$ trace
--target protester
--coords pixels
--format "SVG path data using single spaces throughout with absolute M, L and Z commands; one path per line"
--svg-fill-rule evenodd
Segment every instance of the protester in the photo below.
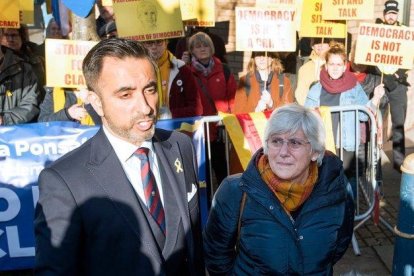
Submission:
M 115 16 L 113 8 L 113 6 L 109 5 L 103 5 L 103 1 L 102 0 L 98 0 L 95 2 L 99 12 L 99 16 L 96 19 L 96 30 L 98 31 L 106 24 L 112 21 L 115 21 Z
M 386 95 L 389 103 L 392 127 L 393 161 L 394 170 L 401 172 L 400 168 L 405 158 L 405 135 L 404 126 L 406 118 L 407 106 L 407 90 L 410 85 L 407 81 L 407 70 L 399 69 L 394 74 L 384 75 L 383 80 Z M 377 19 L 377 23 L 395 26 L 401 26 L 398 20 L 398 12 L 399 14 L 398 2 L 394 0 L 389 0 L 384 3 L 383 20 Z M 384 118 L 385 118 L 385 114 L 388 108 L 388 103 L 384 103 L 380 108 Z M 378 68 L 373 72 L 378 75 L 382 75 Z
M 167 40 L 155 40 L 142 42 L 148 50 L 153 59 L 156 61 L 159 69 L 158 83 L 159 97 L 159 117 L 162 119 L 199 116 L 203 114 L 202 106 L 198 89 L 195 81 L 190 69 L 186 66 L 184 62 L 176 58 L 171 52 L 167 50 Z
M 44 100 L 40 106 L 40 114 L 38 120 L 39 122 L 62 121 L 75 121 L 85 125 L 90 125 L 101 124 L 101 119 L 90 104 L 87 97 L 88 91 L 84 89 L 63 88 L 55 87 L 56 88 L 48 87 L 46 89 L 46 95 Z
M 38 89 L 40 93 L 40 100 L 44 100 L 45 92 L 43 88 L 46 82 L 45 69 L 45 62 L 44 57 L 38 55 L 39 50 L 39 46 L 35 43 L 29 41 L 28 30 L 26 25 L 22 24 L 19 29 L 5 28 L 2 29 L 3 35 L 1 39 L 1 44 L 15 51 L 16 54 L 31 65 L 32 69 L 36 76 L 38 83 Z
M 201 253 L 201 233 L 200 229 L 195 154 L 190 137 L 180 133 L 155 128 L 158 100 L 156 67 L 145 48 L 138 42 L 120 39 L 104 39 L 92 48 L 83 61 L 83 72 L 90 94 L 91 104 L 102 119 L 103 126 L 96 135 L 81 146 L 42 171 L 39 177 L 39 199 L 35 213 L 36 260 L 35 275 L 115 275 L 120 273 L 124 275 L 204 275 Z
M 373 98 L 369 100 L 354 74 L 347 70 L 347 57 L 342 43 L 332 44 L 325 56 L 325 65 L 320 74 L 320 81 L 313 85 L 309 91 L 305 103 L 306 107 L 334 106 L 355 105 L 367 105 L 371 107 L 371 110 L 375 111 L 384 93 L 384 88 L 382 84 L 378 85 L 375 89 Z M 360 142 L 360 137 L 356 137 L 356 115 L 354 111 L 348 111 L 341 114 L 336 113 L 332 115 L 332 132 L 338 155 L 340 154 L 342 147 L 342 158 L 346 175 L 350 180 L 355 193 L 356 174 L 355 157 L 355 152 Z M 367 114 L 361 113 L 358 118 L 362 121 L 368 121 Z M 341 115 L 341 132 L 338 128 Z
M 333 275 L 333 265 L 343 256 L 352 238 L 354 210 L 352 194 L 343 173 L 342 163 L 339 158 L 329 152 L 325 152 L 325 131 L 320 118 L 308 109 L 296 104 L 290 104 L 276 109 L 268 120 L 264 133 L 263 148 L 255 153 L 243 174 L 226 178 L 215 194 L 204 234 L 204 244 L 205 262 L 210 275 Z
M 98 34 L 101 39 L 116 38 L 118 37 L 118 34 L 116 25 L 115 21 L 111 21 L 107 23 L 98 30 Z
M 206 33 L 200 32 L 193 35 L 189 41 L 189 48 L 192 58 L 190 68 L 196 81 L 201 98 L 201 102 L 203 107 L 203 116 L 217 115 L 219 111 L 228 113 L 232 112 L 234 101 L 235 92 L 237 87 L 236 81 L 228 66 L 214 56 L 215 48 L 211 39 Z M 210 144 L 212 153 L 211 160 L 218 184 L 227 176 L 227 169 L 225 165 L 223 167 L 223 160 L 226 160 L 225 153 L 225 144 L 223 134 L 224 128 L 210 127 Z
M 308 92 L 311 85 L 319 80 L 319 76 L 321 67 L 325 64 L 325 55 L 329 48 L 329 41 L 318 38 L 311 38 L 312 51 L 307 62 L 300 67 L 298 72 L 297 85 L 295 92 L 295 97 L 297 102 L 302 105 L 305 103 L 306 97 Z
M 241 77 L 238 88 L 236 92 L 234 108 L 233 113 L 261 112 L 267 110 L 272 110 L 284 104 L 293 102 L 294 98 L 289 79 L 283 73 L 283 68 L 278 58 L 277 60 L 275 53 L 253 52 L 252 57 L 248 65 L 248 70 L 247 74 Z
M 36 77 L 30 65 L 18 56 L 9 48 L 1 46 L 0 55 L 0 125 L 11 125 L 32 122 L 35 120 L 39 112 L 39 108 L 40 96 Z M 2 40 L 3 33 L 3 29 L 0 29 L 0 40 Z
M 181 59 L 187 63 L 191 62 L 191 57 L 189 56 L 188 45 L 188 41 L 191 36 L 197 33 L 202 32 L 206 33 L 209 36 L 213 43 L 215 51 L 214 52 L 214 56 L 218 58 L 223 63 L 227 63 L 226 56 L 226 52 L 225 43 L 223 39 L 219 36 L 210 31 L 210 29 L 206 27 L 189 27 L 188 35 L 178 40 L 175 46 L 175 53 L 174 51 L 175 56 Z

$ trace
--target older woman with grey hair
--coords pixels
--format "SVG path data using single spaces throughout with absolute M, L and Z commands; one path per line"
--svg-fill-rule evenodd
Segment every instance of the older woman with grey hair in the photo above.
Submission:
M 352 192 L 344 174 L 341 160 L 330 152 L 325 152 L 325 135 L 323 125 L 319 116 L 309 109 L 295 104 L 291 104 L 276 109 L 268 120 L 264 135 L 263 148 L 255 153 L 246 171 L 240 175 L 231 176 L 225 179 L 215 194 L 204 234 L 205 262 L 210 275 L 333 275 L 333 265 L 344 255 L 351 240 L 353 229 L 354 210 Z
M 189 42 L 189 49 L 192 57 L 189 67 L 193 74 L 200 96 L 203 109 L 203 116 L 217 115 L 220 112 L 224 112 L 231 113 L 233 109 L 234 98 L 237 87 L 236 81 L 228 66 L 220 61 L 217 57 L 214 56 L 215 50 L 214 45 L 210 37 L 205 32 L 199 32 L 190 37 Z M 227 171 L 226 166 L 223 166 L 223 160 L 225 160 L 225 148 L 223 132 L 219 130 L 216 126 L 211 125 L 210 130 L 210 143 L 213 154 L 211 160 L 218 184 L 227 176 Z

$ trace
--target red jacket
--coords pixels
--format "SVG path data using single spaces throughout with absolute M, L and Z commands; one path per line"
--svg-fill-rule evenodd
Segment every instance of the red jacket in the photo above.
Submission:
M 201 72 L 197 71 L 193 66 L 189 65 L 190 68 L 194 76 L 200 95 L 203 108 L 203 116 L 213 115 L 217 115 L 217 111 L 231 113 L 233 108 L 234 102 L 235 93 L 237 88 L 237 84 L 233 74 L 229 74 L 228 80 L 226 83 L 225 75 L 222 62 L 217 58 L 213 57 L 215 63 L 213 68 L 211 72 L 208 76 L 204 76 Z M 205 91 L 210 95 L 210 99 L 206 96 L 201 87 L 200 81 L 205 88 Z M 213 108 L 211 101 L 215 102 Z
M 169 84 L 169 107 L 173 118 L 189 117 L 200 116 L 203 114 L 203 110 L 198 89 L 197 88 L 196 82 L 193 77 L 189 68 L 180 60 L 175 58 L 171 61 L 173 66 L 170 71 Z

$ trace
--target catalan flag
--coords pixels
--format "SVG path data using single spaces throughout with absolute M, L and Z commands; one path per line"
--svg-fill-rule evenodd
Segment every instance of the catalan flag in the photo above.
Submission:
M 246 169 L 251 157 L 256 151 L 262 147 L 263 137 L 266 123 L 271 114 L 271 111 L 267 111 L 263 112 L 256 112 L 241 114 L 218 113 L 222 119 L 239 159 L 243 169 Z

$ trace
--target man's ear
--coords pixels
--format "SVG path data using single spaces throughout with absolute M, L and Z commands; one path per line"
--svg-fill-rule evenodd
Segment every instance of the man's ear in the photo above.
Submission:
M 102 106 L 102 102 L 100 98 L 96 92 L 90 91 L 89 91 L 88 95 L 88 99 L 90 103 L 93 107 L 97 114 L 101 117 L 105 116 L 104 115 L 103 109 Z

